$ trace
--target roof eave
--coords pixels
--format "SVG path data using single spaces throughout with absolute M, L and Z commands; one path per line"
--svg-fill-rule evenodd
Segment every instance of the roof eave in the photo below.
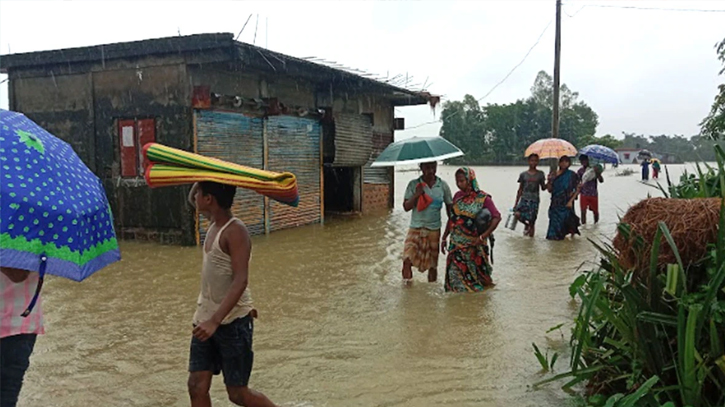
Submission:
M 0 55 L 0 73 L 8 73 L 8 70 L 52 65 L 94 62 L 117 59 L 141 57 L 152 55 L 163 55 L 177 53 L 197 52 L 201 50 L 210 50 L 230 47 L 235 43 L 232 34 L 226 33 L 216 33 L 154 39 L 80 47 L 4 55 Z
M 237 47 L 240 59 L 245 63 L 257 69 L 271 73 L 285 72 L 291 75 L 305 77 L 318 83 L 352 81 L 356 81 L 362 85 L 381 91 L 382 95 L 396 106 L 407 106 L 427 104 L 431 103 L 430 97 L 440 99 L 426 92 L 419 92 L 413 91 L 342 70 L 261 48 L 247 43 L 237 42 Z

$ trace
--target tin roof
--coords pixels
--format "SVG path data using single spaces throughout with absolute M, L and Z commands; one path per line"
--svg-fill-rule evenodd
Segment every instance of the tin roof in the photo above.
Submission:
M 372 87 L 379 90 L 396 105 L 416 105 L 429 103 L 434 106 L 440 101 L 440 97 L 431 94 L 423 89 L 417 90 L 410 89 L 400 84 L 400 75 L 393 78 L 381 78 L 365 72 L 315 58 L 299 58 L 283 54 L 250 44 L 236 41 L 231 33 L 211 33 L 143 40 L 64 49 L 4 55 L 0 56 L 0 73 L 6 73 L 15 69 L 64 64 L 89 63 L 121 59 L 137 58 L 152 55 L 188 54 L 220 50 L 224 52 L 227 61 L 238 60 L 248 66 L 273 74 L 283 74 L 295 77 L 302 77 L 315 82 L 352 82 L 361 87 Z

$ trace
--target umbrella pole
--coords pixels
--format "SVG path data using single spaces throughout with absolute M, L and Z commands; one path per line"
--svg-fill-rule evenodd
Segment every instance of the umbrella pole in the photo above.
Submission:
M 35 293 L 32 298 L 25 311 L 21 315 L 21 317 L 28 317 L 34 308 L 38 300 L 43 284 L 47 266 L 47 257 L 44 252 L 40 258 L 39 278 Z

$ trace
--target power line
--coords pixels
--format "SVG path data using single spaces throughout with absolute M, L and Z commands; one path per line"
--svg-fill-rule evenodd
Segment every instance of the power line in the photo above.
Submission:
M 539 44 L 542 38 L 548 29 L 551 25 L 553 21 L 552 19 L 547 25 L 539 36 L 536 41 L 530 48 L 520 62 L 512 68 L 504 78 L 499 82 L 488 92 L 482 97 L 476 100 L 479 102 L 489 96 L 496 88 L 502 84 L 512 75 L 514 71 L 522 65 L 531 53 L 535 47 Z
M 571 18 L 573 18 L 577 16 L 581 11 L 587 7 L 587 5 L 584 5 L 578 9 L 573 15 L 571 15 L 568 13 L 567 13 L 565 9 L 563 9 L 561 10 L 565 13 L 564 14 Z M 564 3 L 565 6 L 571 3 Z
M 521 66 L 526 60 L 534 49 L 540 42 L 546 32 L 547 32 L 553 21 L 554 20 L 550 20 L 533 45 L 529 49 L 520 62 L 513 67 L 504 77 L 503 79 L 496 84 L 482 97 L 476 100 L 479 102 L 486 98 L 491 94 L 513 74 L 515 70 Z M 415 126 L 411 127 L 405 130 L 410 130 L 441 122 L 445 120 L 455 116 L 459 112 L 457 111 L 440 120 L 428 122 Z
M 616 5 L 607 5 L 587 4 L 583 5 L 582 9 L 588 7 L 605 8 L 626 9 L 633 10 L 656 11 L 688 12 L 720 13 L 725 13 L 725 9 L 702 9 L 680 8 L 673 8 L 651 7 L 632 6 Z M 565 4 L 574 4 L 572 2 Z

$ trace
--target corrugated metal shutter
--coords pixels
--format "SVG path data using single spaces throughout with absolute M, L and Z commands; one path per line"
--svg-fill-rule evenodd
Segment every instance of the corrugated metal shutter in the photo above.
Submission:
M 266 126 L 268 171 L 288 171 L 296 174 L 300 198 L 299 206 L 294 208 L 269 199 L 268 215 L 270 231 L 293 227 L 320 222 L 321 218 L 321 127 L 318 121 L 310 119 L 287 116 L 272 116 L 267 119 Z
M 371 167 L 371 165 L 379 155 L 393 140 L 393 134 L 388 134 L 374 133 L 372 139 L 373 143 L 372 150 L 372 154 L 370 159 L 365 166 L 363 171 L 364 183 L 371 184 L 390 184 L 391 181 L 390 176 L 390 169 L 386 167 Z
M 340 113 L 335 115 L 335 135 L 334 139 L 335 149 L 335 154 L 333 166 L 338 167 L 357 167 L 364 166 L 368 161 L 372 152 L 372 124 L 369 117 L 357 114 L 344 114 Z
M 227 161 L 260 169 L 264 166 L 263 120 L 235 113 L 200 110 L 195 112 L 196 120 L 197 153 L 204 155 L 217 158 Z M 250 234 L 264 234 L 265 230 L 264 205 L 264 197 L 250 190 L 238 188 L 232 209 L 233 214 L 247 225 Z M 199 223 L 201 242 L 203 242 L 209 222 L 202 216 Z

